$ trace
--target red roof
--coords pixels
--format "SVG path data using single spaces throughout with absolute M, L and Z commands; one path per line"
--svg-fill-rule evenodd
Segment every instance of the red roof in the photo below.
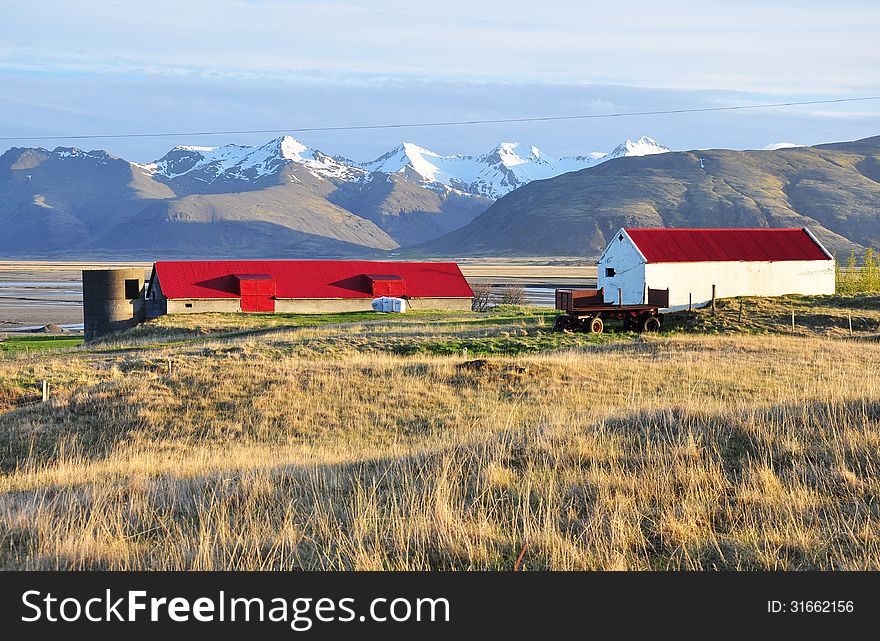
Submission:
M 382 273 L 381 278 L 396 277 L 405 281 L 407 296 L 414 298 L 467 298 L 474 295 L 456 263 L 345 261 L 306 261 L 288 260 L 242 261 L 157 261 L 154 266 L 163 296 L 171 299 L 190 298 L 239 298 L 239 280 L 245 278 L 274 279 L 277 299 L 328 298 L 373 298 L 372 280 Z
M 832 258 L 805 229 L 783 228 L 684 229 L 680 228 L 626 228 L 625 230 L 649 263 L 737 261 L 782 261 L 827 260 Z

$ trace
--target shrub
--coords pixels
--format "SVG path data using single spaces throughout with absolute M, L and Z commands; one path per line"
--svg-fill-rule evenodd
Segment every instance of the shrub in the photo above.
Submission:
M 508 285 L 503 287 L 500 297 L 500 304 L 505 305 L 510 305 L 521 306 L 526 304 L 526 296 L 525 287 L 518 285 Z
M 867 248 L 864 254 L 862 265 L 858 265 L 855 250 L 851 251 L 845 267 L 841 267 L 838 261 L 836 278 L 837 292 L 843 294 L 855 294 L 880 291 L 880 264 L 872 248 Z
M 490 306 L 491 292 L 491 285 L 487 283 L 476 283 L 471 286 L 474 295 L 472 301 L 472 311 L 479 312 L 487 312 Z

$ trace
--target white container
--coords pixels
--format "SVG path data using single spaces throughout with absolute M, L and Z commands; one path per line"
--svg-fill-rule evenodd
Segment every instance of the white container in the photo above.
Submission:
M 374 311 L 390 313 L 405 313 L 407 309 L 406 300 L 401 298 L 389 297 L 379 297 L 372 301 L 371 306 Z

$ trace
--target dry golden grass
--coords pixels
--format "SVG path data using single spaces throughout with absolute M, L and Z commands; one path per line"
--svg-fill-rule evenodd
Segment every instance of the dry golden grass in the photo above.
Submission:
M 525 544 L 524 569 L 880 569 L 880 383 L 872 363 L 880 359 L 880 345 L 873 341 L 775 336 L 686 336 L 640 338 L 518 357 L 490 357 L 464 367 L 462 356 L 402 355 L 345 348 L 345 334 L 384 340 L 395 331 L 415 342 L 423 339 L 416 325 L 397 327 L 323 328 L 127 352 L 91 351 L 0 360 L 0 381 L 21 383 L 50 375 L 56 387 L 52 402 L 0 414 L 0 566 L 8 568 L 228 569 L 511 569 Z M 424 337 L 474 330 L 471 325 L 424 323 Z M 327 355 L 300 348 L 314 340 L 334 341 L 339 350 Z M 510 333 L 527 322 L 511 321 Z
M 803 335 L 845 336 L 850 334 L 850 324 L 854 335 L 875 335 L 880 329 L 880 294 L 875 292 L 851 295 L 802 296 L 794 295 L 766 298 L 753 297 L 720 299 L 714 316 L 708 307 L 696 310 L 691 314 L 684 312 L 668 315 L 666 325 L 668 330 L 674 327 L 685 328 L 689 331 L 733 333 L 755 333 L 770 332 Z M 795 317 L 794 329 L 791 324 L 792 312 Z

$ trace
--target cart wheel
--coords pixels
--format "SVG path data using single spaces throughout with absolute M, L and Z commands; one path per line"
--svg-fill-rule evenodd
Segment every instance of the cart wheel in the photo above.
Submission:
M 642 321 L 641 328 L 643 332 L 655 332 L 660 330 L 661 322 L 659 318 L 655 316 L 649 316 Z
M 564 314 L 557 317 L 553 329 L 554 332 L 561 332 L 567 329 L 569 329 L 572 317 Z
M 589 332 L 596 334 L 601 334 L 604 328 L 604 324 L 601 318 L 597 316 L 590 320 L 589 327 Z

